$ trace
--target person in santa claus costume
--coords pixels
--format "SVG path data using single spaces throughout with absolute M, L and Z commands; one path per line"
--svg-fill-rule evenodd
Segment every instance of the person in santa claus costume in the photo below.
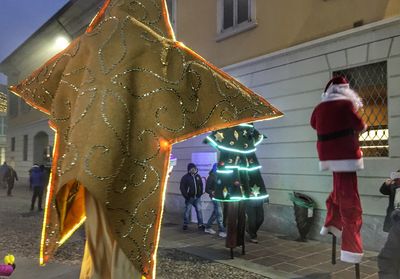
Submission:
M 325 223 L 319 234 L 325 235 L 329 233 L 342 238 L 340 259 L 345 262 L 354 263 L 360 263 L 363 255 L 362 242 L 360 232 L 362 224 L 362 209 L 358 191 L 356 170 L 363 169 L 363 159 L 358 139 L 360 132 L 365 131 L 367 126 L 356 112 L 362 107 L 362 102 L 358 94 L 351 89 L 346 78 L 340 76 L 334 78 L 329 81 L 322 95 L 322 101 L 315 108 L 312 114 L 310 124 L 316 130 L 318 138 L 317 149 L 320 162 L 320 170 L 328 170 L 333 172 L 333 190 L 326 201 L 327 213 Z

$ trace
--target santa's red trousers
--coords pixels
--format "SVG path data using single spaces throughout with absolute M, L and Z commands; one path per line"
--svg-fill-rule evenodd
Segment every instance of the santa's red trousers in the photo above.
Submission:
M 357 184 L 357 176 L 356 172 L 333 172 L 333 189 L 326 202 L 327 210 L 327 214 L 324 227 L 321 231 L 321 234 L 333 233 L 337 237 L 342 237 L 341 252 L 341 260 L 346 262 L 355 263 L 361 262 L 363 253 L 361 236 L 360 232 L 362 224 L 362 209 Z

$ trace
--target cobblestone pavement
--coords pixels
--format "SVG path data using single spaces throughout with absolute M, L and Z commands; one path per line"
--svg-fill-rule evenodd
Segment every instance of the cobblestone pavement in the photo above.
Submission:
M 259 233 L 259 244 L 246 244 L 246 255 L 241 255 L 241 248 L 235 249 L 235 259 L 230 259 L 229 250 L 224 247 L 224 239 L 206 234 L 197 230 L 194 225 L 186 231 L 182 230 L 178 219 L 173 222 L 163 222 L 160 245 L 157 263 L 157 278 L 163 279 L 184 278 L 247 278 L 252 279 L 271 278 L 275 279 L 286 278 L 308 278 L 312 279 L 327 278 L 338 278 L 342 279 L 355 278 L 353 265 L 343 263 L 338 260 L 336 265 L 330 264 L 330 244 L 312 241 L 304 243 L 294 241 L 284 236 L 263 231 Z M 18 183 L 12 197 L 7 197 L 4 189 L 0 189 L 0 259 L 7 253 L 13 253 L 16 257 L 16 262 L 18 267 L 18 258 L 28 259 L 31 266 L 36 265 L 38 255 L 43 212 L 29 211 L 31 193 L 26 186 Z M 33 276 L 29 271 L 36 272 L 37 267 L 21 266 L 19 274 L 14 278 L 64 278 L 77 278 L 84 245 L 84 233 L 81 228 L 58 251 L 53 260 L 58 264 L 53 266 L 53 270 L 66 269 L 63 277 L 47 275 L 50 269 L 42 268 L 40 274 Z M 376 253 L 367 251 L 361 266 L 361 278 L 377 279 Z M 71 273 L 67 274 L 70 268 L 75 270 Z
M 18 271 L 18 258 L 33 259 L 36 261 L 29 261 L 32 265 L 38 261 L 40 238 L 43 217 L 43 213 L 36 210 L 30 212 L 30 203 L 31 193 L 26 185 L 18 184 L 14 190 L 12 197 L 7 197 L 4 189 L 0 189 L 0 260 L 7 253 L 15 254 Z M 184 278 L 240 278 L 259 279 L 267 277 L 243 270 L 227 265 L 209 260 L 172 248 L 160 247 L 158 254 L 157 267 L 157 278 L 163 279 Z M 64 265 L 57 267 L 66 269 L 79 267 L 83 253 L 84 241 L 84 232 L 80 228 L 57 252 L 53 261 Z M 17 278 L 34 278 L 32 273 L 21 275 L 15 272 Z M 53 277 L 46 277 L 46 271 L 45 269 L 40 272 L 41 279 L 52 278 L 61 278 L 59 276 Z M 71 277 L 65 274 L 62 278 L 73 278 L 77 276 L 76 270 Z M 24 267 L 24 272 L 28 273 L 30 269 L 29 267 Z M 37 268 L 31 268 L 33 273 Z

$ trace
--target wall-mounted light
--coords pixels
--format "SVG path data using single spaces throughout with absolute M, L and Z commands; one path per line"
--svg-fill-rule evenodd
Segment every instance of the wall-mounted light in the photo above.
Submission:
M 60 51 L 66 48 L 70 43 L 70 42 L 67 38 L 63 36 L 60 36 L 56 38 L 54 44 L 55 50 L 56 48 L 59 52 Z

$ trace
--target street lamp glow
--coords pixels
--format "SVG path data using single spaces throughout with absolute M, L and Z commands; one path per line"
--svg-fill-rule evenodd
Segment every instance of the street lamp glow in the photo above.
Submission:
M 55 48 L 58 50 L 62 50 L 66 48 L 70 43 L 70 41 L 65 37 L 58 37 L 57 39 L 56 37 L 55 44 Z

